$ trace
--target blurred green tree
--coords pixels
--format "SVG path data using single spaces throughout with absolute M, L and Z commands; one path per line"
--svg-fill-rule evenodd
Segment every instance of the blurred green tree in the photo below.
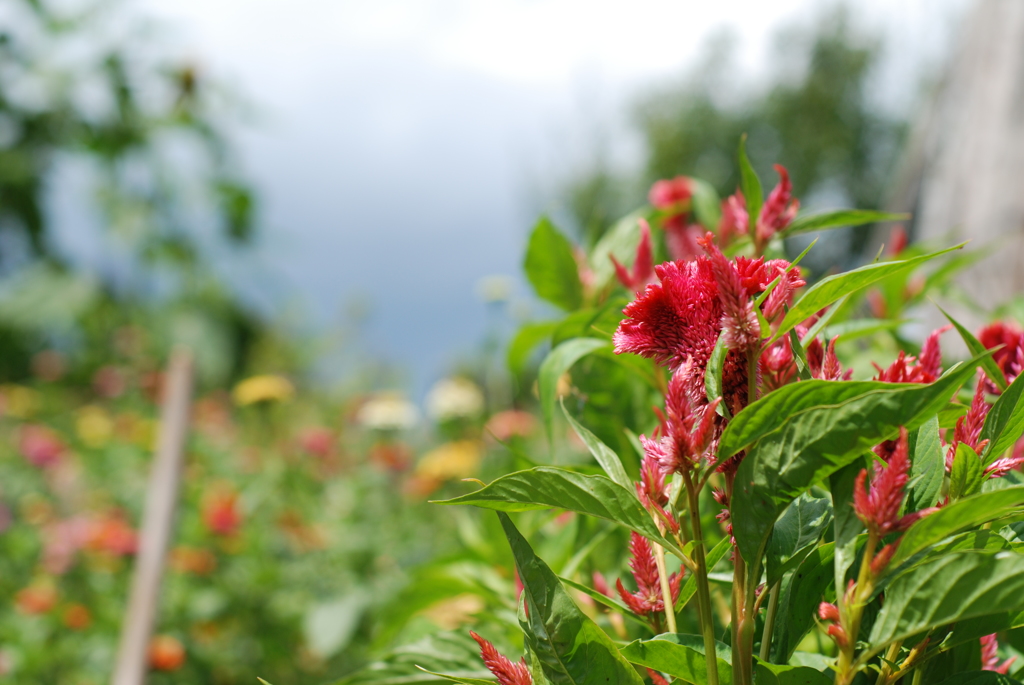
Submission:
M 777 36 L 779 57 L 762 85 L 739 82 L 734 43 L 729 35 L 720 35 L 710 43 L 699 64 L 679 82 L 650 93 L 634 106 L 634 119 L 647 151 L 640 173 L 629 178 L 603 165 L 570 182 L 565 193 L 567 207 L 584 237 L 592 244 L 610 224 L 609 218 L 620 216 L 644 201 L 646 191 L 655 180 L 683 174 L 707 179 L 725 197 L 739 186 L 734 164 L 737 141 L 744 132 L 749 134 L 748 152 L 760 175 L 774 184 L 775 175 L 770 165 L 778 162 L 790 171 L 796 196 L 813 202 L 815 194 L 827 195 L 828 202 L 875 209 L 884 201 L 886 183 L 894 166 L 907 127 L 904 121 L 882 111 L 871 90 L 873 69 L 878 65 L 882 44 L 855 30 L 841 5 L 813 25 L 786 29 Z M 867 231 L 855 233 L 851 250 L 861 250 Z
M 213 327 L 221 361 L 207 365 L 222 377 L 240 370 L 260 323 L 224 285 L 215 268 L 215 259 L 252 241 L 256 208 L 253 190 L 237 175 L 218 110 L 220 91 L 191 65 L 167 63 L 142 24 L 125 27 L 126 7 L 114 2 L 57 3 L 50 0 L 10 0 L 0 18 L 0 213 L 0 273 L 3 277 L 0 315 L 0 375 L 9 379 L 27 374 L 29 353 L 53 340 L 53 322 L 33 315 L 32 298 L 62 301 L 61 293 L 88 291 L 93 296 L 73 298 L 61 313 L 65 321 L 88 322 L 74 327 L 78 338 L 105 346 L 112 328 L 156 304 Z M 67 201 L 67 182 L 59 182 L 68 168 L 85 177 L 95 200 L 90 207 L 74 207 L 78 232 L 98 223 L 103 229 L 96 238 L 111 255 L 104 272 L 82 273 L 82 264 L 73 264 L 56 238 L 55 204 Z

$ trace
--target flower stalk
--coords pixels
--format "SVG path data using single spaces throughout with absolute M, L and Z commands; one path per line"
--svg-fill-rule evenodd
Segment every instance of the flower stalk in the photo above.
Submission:
M 693 559 L 695 567 L 696 589 L 699 615 L 707 665 L 708 685 L 718 685 L 719 679 L 713 621 L 707 565 L 699 506 L 699 490 L 696 489 L 691 475 L 688 471 L 683 471 L 682 476 L 687 495 L 688 512 L 690 520 L 694 544 Z

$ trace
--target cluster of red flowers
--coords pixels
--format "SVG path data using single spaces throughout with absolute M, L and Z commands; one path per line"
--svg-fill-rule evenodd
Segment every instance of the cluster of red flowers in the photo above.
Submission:
M 639 436 L 644 452 L 636 491 L 641 502 L 665 530 L 676 531 L 680 526 L 666 510 L 669 498 L 666 479 L 672 473 L 686 474 L 710 460 L 727 418 L 741 411 L 751 398 L 750 385 L 769 392 L 797 379 L 797 358 L 789 335 L 767 346 L 763 342 L 786 313 L 796 291 L 806 284 L 799 270 L 785 260 L 739 256 L 730 259 L 721 251 L 739 236 L 748 236 L 757 255 L 794 220 L 799 207 L 786 169 L 776 166 L 780 179 L 755 217 L 751 217 L 741 191 L 721 202 L 721 218 L 714 235 L 689 219 L 695 184 L 685 176 L 656 182 L 648 198 L 657 211 L 655 224 L 665 231 L 665 243 L 672 261 L 654 265 L 651 227 L 640 219 L 638 246 L 631 270 L 612 258 L 617 279 L 636 296 L 624 309 L 625 317 L 613 335 L 615 353 L 632 353 L 655 361 L 671 373 L 665 397 L 665 410 L 652 437 Z M 854 509 L 873 541 L 866 569 L 868 585 L 873 585 L 892 560 L 900 539 L 875 549 L 885 536 L 902 532 L 919 519 L 936 510 L 934 506 L 900 516 L 910 469 L 907 430 L 902 428 L 898 437 L 874 447 L 882 463 L 875 464 L 869 481 L 867 468 L 858 473 L 854 491 Z M 652 618 L 666 609 L 652 545 L 642 536 L 632 533 L 630 568 L 638 590 L 629 593 L 619 579 L 616 584 L 620 599 L 638 616 Z M 887 368 L 877 367 L 876 382 L 931 384 L 942 374 L 940 338 L 949 325 L 930 334 L 916 357 L 902 352 Z M 978 438 L 990 407 L 987 397 L 999 393 L 996 383 L 982 377 L 969 411 L 958 420 L 948 445 L 947 470 L 951 465 L 959 444 L 967 444 L 980 455 L 987 446 Z M 983 329 L 978 337 L 987 348 L 1002 346 L 993 357 L 1009 383 L 1024 370 L 1024 330 L 1000 321 Z M 844 370 L 835 352 L 836 338 L 826 343 L 817 337 L 805 343 L 807 370 L 812 378 L 833 381 L 850 380 L 853 370 Z M 530 683 L 528 673 L 498 654 L 491 645 L 475 634 L 489 668 L 503 685 Z M 851 645 L 839 606 L 822 602 L 818 616 L 830 624 L 828 632 L 844 650 Z M 721 371 L 721 396 L 709 402 L 705 375 L 719 340 L 726 349 Z M 729 489 L 742 452 L 718 467 L 726 474 L 727 490 L 714 490 L 715 498 L 724 508 L 717 519 L 729 527 Z M 1024 463 L 1024 445 L 1016 447 L 1011 456 L 1000 456 L 985 468 L 988 477 L 999 477 Z M 1010 662 L 998 663 L 994 635 L 982 640 L 985 668 L 1005 671 Z M 798 338 L 803 340 L 821 313 L 794 327 Z M 845 593 L 849 603 L 872 588 L 850 584 Z M 671 575 L 670 592 L 674 602 L 683 572 Z M 611 594 L 603 577 L 595 573 L 595 588 L 607 595 Z M 896 253 L 905 245 L 905 234 L 898 233 Z M 749 369 L 758 374 L 757 384 L 749 384 Z

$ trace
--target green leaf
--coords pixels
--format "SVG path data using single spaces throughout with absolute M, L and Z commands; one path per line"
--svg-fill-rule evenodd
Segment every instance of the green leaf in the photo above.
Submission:
M 782 238 L 798 234 L 847 226 L 855 226 L 886 221 L 894 221 L 905 220 L 909 218 L 910 214 L 899 214 L 870 210 L 857 210 L 844 209 L 827 211 L 815 214 L 799 216 L 778 234 Z
M 618 611 L 642 625 L 649 627 L 648 623 L 634 614 L 624 603 L 617 599 L 605 595 L 592 588 L 567 578 L 559 576 L 559 580 L 565 585 L 587 595 L 599 603 L 611 609 Z
M 850 298 L 850 293 L 840 298 L 837 302 L 830 306 L 826 312 L 815 322 L 803 337 L 799 339 L 800 344 L 804 349 L 817 337 L 820 332 L 844 306 Z M 795 329 L 790 332 L 796 337 Z
M 793 419 L 809 411 L 822 410 L 856 401 L 876 402 L 870 396 L 878 395 L 886 397 L 885 402 L 894 405 L 909 403 L 916 407 L 912 413 L 917 414 L 924 411 L 938 412 L 957 388 L 970 377 L 979 362 L 977 358 L 966 364 L 955 366 L 930 385 L 884 383 L 876 381 L 834 381 L 812 380 L 783 386 L 744 408 L 729 422 L 720 439 L 719 458 L 726 458 L 734 455 L 770 433 L 779 430 L 781 422 Z
M 590 431 L 580 424 L 566 409 L 563 402 L 562 407 L 563 413 L 574 430 L 590 451 L 596 460 L 611 480 L 628 490 L 632 490 L 634 486 L 632 481 L 627 475 L 618 455 Z
M 437 673 L 418 666 L 416 667 L 423 672 L 436 677 L 446 679 L 452 682 L 459 683 L 463 685 L 494 685 L 495 681 L 486 679 L 464 677 L 453 675 Z
M 763 194 L 762 185 L 747 156 L 746 149 L 746 134 L 742 134 L 738 149 L 738 159 L 740 171 L 740 186 L 744 197 L 749 218 L 749 233 L 753 237 L 763 202 Z
M 915 566 L 893 579 L 886 590 L 883 606 L 871 630 L 870 641 L 873 651 L 878 651 L 890 642 L 967 618 L 1024 609 L 1024 555 L 1011 552 L 986 552 L 970 551 L 947 554 Z
M 952 503 L 914 523 L 905 533 L 891 563 L 893 568 L 918 552 L 953 535 L 1016 512 L 1024 508 L 1024 486 L 1017 486 L 971 496 Z
M 944 478 L 945 465 L 943 451 L 939 434 L 939 421 L 937 415 L 909 435 L 908 447 L 912 462 L 909 481 L 907 489 L 908 493 L 906 507 L 906 511 L 911 512 L 933 506 L 937 503 L 940 497 Z
M 507 355 L 507 366 L 513 375 L 519 375 L 523 370 L 532 352 L 543 342 L 549 338 L 559 323 L 554 320 L 522 325 L 509 344 Z
M 583 302 L 583 288 L 578 275 L 578 268 L 571 243 L 546 217 L 542 217 L 535 226 L 530 236 L 524 263 L 524 270 L 529 281 L 539 297 L 567 311 L 576 310 Z
M 766 585 L 771 588 L 787 571 L 796 566 L 817 543 L 832 521 L 832 507 L 828 498 L 816 498 L 805 492 L 790 504 L 775 524 L 768 547 L 766 567 L 767 575 Z
M 433 503 L 449 505 L 472 505 L 504 512 L 518 512 L 551 508 L 560 508 L 609 520 L 631 529 L 674 550 L 675 546 L 663 538 L 633 492 L 600 475 L 586 475 L 556 467 L 537 467 L 500 477 L 481 489 L 459 497 Z
M 796 666 L 768 663 L 757 659 L 755 663 L 754 672 L 754 685 L 831 685 L 832 679 L 823 673 L 807 666 Z
M 971 447 L 965 443 L 960 443 L 957 447 L 950 473 L 949 497 L 952 502 L 980 492 L 981 487 L 985 480 L 984 468 L 981 459 Z
M 907 322 L 903 319 L 890 320 L 886 319 L 853 319 L 830 325 L 825 328 L 825 338 L 829 340 L 838 336 L 843 342 L 847 342 L 859 338 L 873 335 L 881 331 L 895 330 Z
M 614 267 L 610 257 L 614 256 L 620 263 L 627 264 L 632 263 L 640 240 L 640 230 L 638 224 L 638 220 L 647 216 L 646 210 L 637 210 L 619 220 L 604 234 L 591 251 L 589 260 L 594 279 L 594 287 L 599 291 L 605 288 L 615 277 Z
M 814 626 L 819 604 L 831 598 L 825 595 L 833 582 L 835 545 L 828 543 L 811 550 L 794 572 L 784 581 L 778 609 L 778 615 L 772 648 L 773 661 L 787 662 L 800 643 Z
M 1024 374 L 1021 374 L 1002 392 L 988 412 L 978 440 L 988 440 L 989 443 L 984 452 L 986 466 L 999 457 L 1019 440 L 1024 433 L 1024 379 Z
M 772 339 L 776 340 L 815 313 L 846 295 L 871 285 L 883 279 L 912 269 L 932 259 L 963 247 L 964 243 L 954 247 L 929 254 L 905 260 L 872 263 L 850 271 L 824 278 L 809 289 L 794 305 L 782 320 Z
M 695 593 L 697 588 L 696 577 L 691 572 L 686 578 L 682 585 L 675 607 L 677 614 L 685 606 Z M 731 548 L 731 542 L 729 538 L 723 538 L 706 556 L 706 566 L 709 571 L 715 567 L 729 552 Z
M 366 608 L 367 600 L 365 588 L 360 588 L 345 595 L 317 603 L 309 608 L 303 618 L 303 630 L 306 643 L 311 652 L 321 658 L 326 659 L 334 655 L 346 646 L 355 634 Z
M 722 376 L 724 361 L 729 351 L 725 344 L 724 331 L 717 340 L 705 370 L 705 386 L 708 403 L 722 397 Z M 719 405 L 718 411 L 728 418 L 728 411 L 724 403 Z
M 846 573 L 855 560 L 858 538 L 865 529 L 864 525 L 856 515 L 853 506 L 853 495 L 856 478 L 863 466 L 862 462 L 856 460 L 830 475 L 830 489 L 833 501 L 834 521 L 835 561 L 834 566 L 836 587 L 845 587 Z
M 525 634 L 526 643 L 537 659 L 544 675 L 552 685 L 590 685 L 598 680 L 609 685 L 643 685 L 641 678 L 621 655 L 613 642 L 595 623 L 579 610 L 555 574 L 535 553 L 513 524 L 507 515 L 499 512 L 499 517 L 512 551 L 518 573 L 524 587 L 523 594 L 528 611 L 525 616 L 520 615 L 520 622 Z
M 621 655 L 630 662 L 650 668 L 698 685 L 707 683 L 707 666 L 702 636 L 671 633 L 667 633 L 648 640 L 636 640 L 622 647 Z M 718 665 L 719 681 L 723 685 L 728 685 L 732 682 L 730 661 L 719 656 L 716 660 Z M 718 643 L 715 654 L 728 654 L 730 650 L 726 645 Z
M 749 564 L 759 560 L 775 521 L 786 505 L 816 483 L 860 457 L 881 441 L 895 437 L 901 425 L 912 431 L 933 416 L 973 371 L 972 365 L 968 364 L 954 369 L 930 385 L 886 384 L 867 393 L 852 396 L 847 387 L 854 382 L 804 381 L 772 393 L 747 408 L 733 419 L 733 425 L 748 411 L 764 403 L 750 415 L 759 417 L 758 421 L 747 421 L 742 425 L 761 428 L 754 432 L 762 435 L 741 462 L 736 476 L 732 506 L 733 531 L 741 554 Z M 729 456 L 749 442 L 734 439 L 729 449 L 721 448 L 720 457 Z M 808 385 L 803 394 L 813 399 L 800 401 L 784 389 Z M 773 425 L 765 425 L 764 407 L 779 406 L 771 420 Z M 793 406 L 800 406 L 801 411 L 792 414 Z M 750 435 L 749 431 L 738 431 L 740 435 Z
M 479 647 L 464 629 L 457 632 L 437 632 L 412 643 L 400 645 L 380 659 L 337 681 L 334 685 L 422 685 L 443 682 L 443 678 L 430 673 L 446 673 L 459 678 L 474 679 L 486 679 L 492 676 L 480 661 Z M 421 669 L 429 669 L 429 674 Z
M 697 221 L 708 231 L 717 232 L 721 217 L 721 201 L 714 187 L 701 179 L 691 178 L 690 182 L 692 194 L 692 208 Z
M 549 443 L 553 443 L 553 420 L 557 395 L 558 379 L 567 371 L 581 358 L 599 349 L 610 347 L 610 342 L 593 338 L 576 338 L 562 343 L 553 349 L 544 360 L 539 370 L 538 385 L 542 414 Z
M 966 345 L 970 353 L 975 356 L 979 356 L 986 349 L 982 343 L 969 331 L 961 324 L 940 307 L 939 308 L 943 314 L 956 329 Z M 1001 391 L 1005 391 L 1008 386 L 1007 381 L 1003 372 L 993 358 L 987 358 L 982 364 L 984 370 L 986 374 L 997 386 Z

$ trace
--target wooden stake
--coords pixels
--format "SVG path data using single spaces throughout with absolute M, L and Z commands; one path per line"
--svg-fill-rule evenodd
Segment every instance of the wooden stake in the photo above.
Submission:
M 138 552 L 112 681 L 112 685 L 144 685 L 148 669 L 148 649 L 158 613 L 161 581 L 171 537 L 183 468 L 185 447 L 190 416 L 193 380 L 193 362 L 191 353 L 184 349 L 174 350 L 168 369 L 162 406 L 157 449 L 147 491 Z

